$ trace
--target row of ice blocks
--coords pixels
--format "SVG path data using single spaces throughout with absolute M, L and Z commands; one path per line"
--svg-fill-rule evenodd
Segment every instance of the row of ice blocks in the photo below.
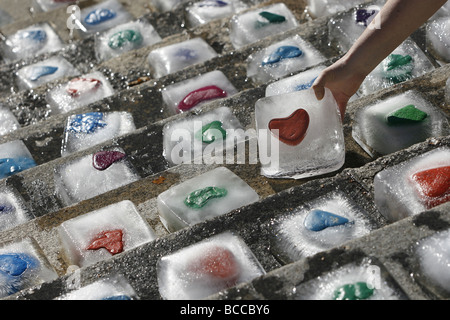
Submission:
M 414 144 L 425 141 L 428 138 L 448 135 L 449 130 L 448 121 L 440 109 L 412 90 L 361 108 L 356 113 L 353 126 L 352 135 L 355 140 L 369 155 L 374 156 L 377 154 L 386 155 L 411 146 Z
M 385 217 L 391 221 L 396 221 L 431 209 L 450 200 L 450 150 L 447 148 L 439 148 L 397 165 L 383 170 L 376 175 L 374 179 L 374 198 L 376 206 Z

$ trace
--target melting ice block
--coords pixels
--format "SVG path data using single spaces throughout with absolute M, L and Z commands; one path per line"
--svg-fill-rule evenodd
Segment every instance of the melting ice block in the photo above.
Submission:
M 423 239 L 416 247 L 415 252 L 420 264 L 420 268 L 425 277 L 432 285 L 437 286 L 448 294 L 450 293 L 450 230 L 445 230 L 447 231 L 440 232 L 430 237 Z
M 294 36 L 274 44 L 249 56 L 247 60 L 247 76 L 251 78 L 255 81 L 265 83 L 271 80 L 277 80 L 285 76 L 318 64 L 326 60 L 324 56 L 310 44 L 302 39 L 299 35 Z
M 0 145 L 0 179 L 6 178 L 18 173 L 26 170 L 36 166 L 36 164 L 31 154 L 25 145 L 21 140 L 17 140 L 9 142 Z
M 433 105 L 418 94 L 413 91 L 409 91 L 401 94 L 362 108 L 357 111 L 354 121 L 352 132 L 352 136 L 365 151 L 373 157 L 377 154 L 386 155 L 411 146 L 417 143 L 422 142 L 431 137 L 446 135 L 448 132 L 448 121 L 439 108 Z
M 131 183 L 138 180 L 139 177 L 128 162 L 126 158 L 126 154 L 121 149 L 114 149 L 93 154 L 60 166 L 55 171 L 55 178 L 56 192 L 66 205 L 70 205 L 88 199 Z
M 213 20 L 227 17 L 239 12 L 247 8 L 248 6 L 240 0 L 204 0 L 202 1 L 196 2 L 186 8 L 187 14 L 187 18 L 191 26 L 195 27 L 199 25 L 204 24 Z
M 28 288 L 47 282 L 55 280 L 57 275 L 46 259 L 42 254 L 40 249 L 34 241 L 30 239 L 26 239 L 19 242 L 15 242 L 4 246 L 0 248 L 0 298 L 6 297 Z
M 366 1 L 367 0 L 349 0 L 345 1 L 337 0 L 307 0 L 307 9 L 313 16 L 317 18 L 321 17 L 335 14 L 342 11 L 345 11 Z
M 68 112 L 101 100 L 114 94 L 114 90 L 104 75 L 100 72 L 93 72 L 93 73 L 74 78 L 67 83 L 53 89 L 47 94 L 46 99 L 50 106 L 53 113 L 58 114 Z
M 400 300 L 404 299 L 404 294 L 397 286 L 386 278 L 384 278 L 379 266 L 373 264 L 368 260 L 360 263 L 351 263 L 324 274 L 319 277 L 301 284 L 296 289 L 297 292 L 296 299 L 303 300 Z
M 202 299 L 240 283 L 247 282 L 266 273 L 259 262 L 241 238 L 229 232 L 225 232 L 180 250 L 170 255 L 162 257 L 158 262 L 157 267 L 157 271 L 159 291 L 163 299 L 172 300 Z
M 221 71 L 213 71 L 194 78 L 182 81 L 166 87 L 162 92 L 163 101 L 173 114 L 188 111 L 206 102 L 231 96 L 238 92 L 234 86 Z
M 433 70 L 435 68 L 423 52 L 412 40 L 407 39 L 386 58 L 366 77 L 361 86 L 360 90 L 362 95 L 366 95 L 402 82 L 415 78 Z
M 367 218 L 367 213 L 360 208 L 351 200 L 343 194 L 339 192 L 333 192 L 301 206 L 297 208 L 290 214 L 280 219 L 275 225 L 273 246 L 274 254 L 287 263 L 290 263 L 315 254 L 341 245 L 347 241 L 361 237 L 369 233 L 373 228 L 372 224 Z
M 379 172 L 374 179 L 374 193 L 375 203 L 380 212 L 388 219 L 392 221 L 396 221 L 410 216 L 418 214 L 450 200 L 450 150 L 447 148 L 440 148 Z
M 154 71 L 154 76 L 157 78 L 176 72 L 193 65 L 202 63 L 211 59 L 217 56 L 217 54 L 212 47 L 201 38 L 192 39 L 177 43 L 153 50 L 148 57 L 148 61 Z
M 62 223 L 58 228 L 58 232 L 64 253 L 64 257 L 70 265 L 76 265 L 80 267 L 84 267 L 106 259 L 156 239 L 154 232 L 144 219 L 140 215 L 133 203 L 129 201 L 123 201 L 98 210 L 85 214 Z
M 73 115 L 67 119 L 64 138 L 62 146 L 62 156 L 65 156 L 115 138 L 133 131 L 136 129 L 132 115 L 127 112 L 111 112 L 109 113 L 94 112 L 90 113 Z
M 79 74 L 78 70 L 64 58 L 57 56 L 37 63 L 32 65 L 27 66 L 21 69 L 17 72 L 18 80 L 18 87 L 22 90 L 32 89 L 43 85 L 46 83 L 65 77 L 71 77 Z
M 236 49 L 240 49 L 242 47 L 253 43 L 266 37 L 274 35 L 293 29 L 299 25 L 295 17 L 289 9 L 282 3 L 278 3 L 254 10 L 233 16 L 230 22 L 230 39 L 233 45 Z
M 450 16 L 446 16 L 432 21 L 427 24 L 427 43 L 428 47 L 432 49 L 437 55 L 439 60 L 441 60 L 445 63 L 450 62 Z
M 92 6 L 85 8 L 81 10 L 81 17 L 80 21 L 86 30 L 79 29 L 82 36 L 87 36 L 94 33 L 104 31 L 129 21 L 132 19 L 132 15 L 125 10 L 119 1 L 115 0 L 107 0 Z
M 299 179 L 336 171 L 343 166 L 345 158 L 345 146 L 341 119 L 336 102 L 328 88 L 322 101 L 317 100 L 312 89 L 302 91 L 263 98 L 257 101 L 255 108 L 256 125 L 258 133 L 259 154 L 263 175 L 273 178 L 290 178 Z
M 28 210 L 26 206 L 24 201 L 18 193 L 5 187 L 6 188 L 0 188 L 0 231 L 3 231 L 11 229 L 28 221 L 33 218 L 32 214 Z
M 55 52 L 63 49 L 64 45 L 62 41 L 50 25 L 46 23 L 40 23 L 21 30 L 10 36 L 8 36 L 3 46 L 3 50 L 4 59 L 8 62 L 16 60 L 31 58 L 46 53 Z
M 189 0 L 151 0 L 151 2 L 159 11 L 164 12 L 170 11 L 175 9 L 179 4 L 187 2 Z
M 126 52 L 144 47 L 149 46 L 158 42 L 161 41 L 161 38 L 153 26 L 146 21 L 142 20 L 143 21 L 135 21 L 123 24 L 108 30 L 101 34 L 96 36 L 96 54 L 98 59 L 102 61 L 107 60 L 120 55 Z
M 135 291 L 125 278 L 123 275 L 115 275 L 98 281 L 84 287 L 73 290 L 66 294 L 57 298 L 56 300 L 87 300 L 91 301 L 96 300 L 117 300 L 121 301 L 130 300 L 135 300 L 139 299 Z
M 50 11 L 63 7 L 67 7 L 72 4 L 76 4 L 77 0 L 34 0 L 41 9 L 43 11 L 48 12 L 46 11 Z
M 227 168 L 220 167 L 182 183 L 164 192 L 158 196 L 158 209 L 163 223 L 169 231 L 174 232 L 185 227 L 201 222 L 205 220 L 225 214 L 233 210 L 259 200 L 259 195 L 245 182 Z
M 236 145 L 251 138 L 247 136 L 238 120 L 229 108 L 225 107 L 220 107 L 211 111 L 198 115 L 194 115 L 178 120 L 170 122 L 163 127 L 163 154 L 166 160 L 172 165 L 196 162 L 202 163 L 211 160 L 213 164 L 216 157 L 220 158 L 223 164 L 224 150 L 230 150 Z
M 8 107 L 2 106 L 0 103 L 0 135 L 4 135 L 16 130 L 21 127 L 17 119 L 10 109 Z

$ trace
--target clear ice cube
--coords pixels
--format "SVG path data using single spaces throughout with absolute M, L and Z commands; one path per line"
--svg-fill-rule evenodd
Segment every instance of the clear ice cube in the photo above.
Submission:
M 22 290 L 30 288 L 56 279 L 57 275 L 41 252 L 35 241 L 27 238 L 23 240 L 8 244 L 0 248 L 0 299 L 16 293 Z
M 184 41 L 156 49 L 150 52 L 148 57 L 148 61 L 154 72 L 154 77 L 159 78 L 174 73 L 190 66 L 202 63 L 211 59 L 217 56 L 217 54 L 209 44 L 201 38 L 196 38 Z
M 230 23 L 230 38 L 231 42 L 236 49 L 238 49 L 256 42 L 266 37 L 282 33 L 286 31 L 294 29 L 298 26 L 298 22 L 293 14 L 283 2 L 271 5 L 232 16 Z
M 18 85 L 21 90 L 26 90 L 35 88 L 43 85 L 49 82 L 65 77 L 72 77 L 78 75 L 79 71 L 70 63 L 66 59 L 56 56 L 46 60 L 24 67 L 17 72 L 18 80 Z
M 163 155 L 170 165 L 176 165 L 184 163 L 200 163 L 219 160 L 219 163 L 223 163 L 223 155 L 236 145 L 251 138 L 244 130 L 239 121 L 229 108 L 225 107 L 218 108 L 199 115 L 194 115 L 178 120 L 171 121 L 164 126 L 163 131 Z M 217 155 L 220 159 L 214 157 Z
M 67 119 L 62 147 L 62 156 L 66 156 L 75 152 L 80 151 L 101 143 L 118 137 L 134 131 L 136 128 L 131 114 L 127 112 L 111 112 L 107 113 L 95 112 L 82 114 L 72 115 Z
M 187 14 L 187 18 L 190 25 L 194 27 L 203 24 L 207 23 L 214 20 L 231 16 L 249 7 L 241 1 L 237 0 L 202 0 L 194 3 L 186 8 Z
M 32 214 L 29 211 L 26 206 L 24 201 L 18 193 L 6 187 L 0 189 L 0 231 L 8 230 L 25 223 L 33 218 Z
M 315 254 L 341 245 L 347 241 L 361 237 L 369 233 L 372 229 L 371 223 L 366 219 L 367 213 L 357 206 L 353 201 L 339 191 L 324 195 L 297 208 L 287 215 L 279 219 L 275 225 L 273 231 L 275 235 L 273 245 L 274 254 L 288 263 L 290 263 Z M 327 216 L 331 216 L 336 215 L 332 219 L 338 223 L 334 224 L 328 224 Z M 312 217 L 317 217 L 312 224 Z M 323 212 L 327 215 L 317 215 Z
M 123 24 L 113 28 L 101 34 L 96 35 L 95 42 L 96 40 L 96 53 L 98 60 L 102 61 L 116 57 L 126 52 L 149 46 L 158 42 L 162 39 L 152 25 L 147 22 L 142 20 L 143 21 L 135 21 Z
M 266 83 L 272 80 L 277 80 L 283 77 L 313 66 L 325 61 L 325 57 L 316 49 L 310 44 L 297 35 L 276 43 L 249 56 L 247 60 L 247 76 L 257 82 Z
M 341 118 L 336 101 L 328 89 L 323 100 L 318 102 L 312 89 L 263 98 L 257 101 L 255 108 L 255 114 L 261 166 L 261 173 L 265 176 L 273 178 L 288 178 L 299 179 L 328 173 L 338 170 L 343 166 L 345 159 L 345 146 Z
M 206 102 L 221 98 L 230 97 L 238 92 L 234 86 L 222 72 L 217 70 L 215 71 L 209 72 L 194 78 L 182 81 L 165 87 L 162 92 L 162 97 L 165 104 L 168 107 L 172 114 L 174 114 L 190 110 Z
M 20 125 L 17 119 L 10 109 L 8 107 L 2 106 L 0 103 L 0 135 L 4 135 L 12 132 L 20 128 Z
M 84 267 L 106 259 L 131 249 L 135 248 L 156 238 L 154 232 L 145 220 L 141 217 L 134 204 L 130 201 L 123 201 L 80 216 L 64 222 L 57 228 L 59 237 L 62 245 L 63 254 L 69 265 L 75 265 L 80 267 Z
M 348 0 L 344 1 L 340 0 L 307 0 L 307 8 L 308 12 L 316 18 L 318 18 L 326 16 L 333 15 L 339 12 L 348 10 L 355 6 L 366 2 L 366 0 Z
M 163 257 L 158 261 L 157 268 L 157 272 L 159 291 L 163 299 L 170 300 L 181 300 L 202 299 L 243 282 L 247 282 L 266 273 L 254 255 L 241 238 L 229 232 L 226 232 L 202 241 Z
M 422 142 L 431 137 L 446 135 L 449 131 L 448 121 L 440 109 L 429 102 L 414 91 L 409 91 L 398 95 L 361 108 L 356 113 L 352 131 L 352 135 L 354 139 L 367 153 L 373 157 L 377 155 L 386 155 L 411 146 L 417 143 Z
M 439 148 L 394 166 L 385 169 L 377 174 L 374 179 L 374 197 L 375 203 L 378 209 L 385 217 L 391 221 L 397 221 L 410 216 L 418 214 L 450 200 L 449 181 L 450 173 L 450 150 L 447 148 Z
M 432 21 L 427 24 L 426 32 L 427 38 L 427 45 L 433 52 L 437 54 L 437 58 L 444 63 L 450 62 L 450 16 L 446 16 Z
M 6 178 L 18 173 L 26 170 L 36 166 L 36 164 L 31 154 L 28 149 L 25 145 L 22 140 L 14 140 L 0 145 L 0 179 Z
M 120 149 L 114 149 L 89 155 L 62 165 L 55 170 L 55 182 L 56 192 L 63 202 L 68 206 L 118 188 L 137 181 L 139 177 L 126 159 L 126 154 Z
M 367 95 L 382 89 L 388 88 L 394 85 L 420 76 L 435 69 L 434 67 L 428 58 L 412 39 L 407 39 L 376 67 L 364 80 L 360 88 L 361 95 Z
M 53 114 L 57 114 L 66 113 L 72 110 L 74 110 L 111 96 L 114 94 L 114 90 L 105 76 L 100 72 L 97 71 L 92 73 L 78 77 L 72 79 L 68 82 L 55 88 L 48 92 L 46 99 L 50 106 Z
M 3 50 L 4 59 L 8 62 L 16 60 L 31 58 L 47 53 L 59 51 L 64 48 L 64 44 L 58 35 L 48 23 L 40 23 L 18 31 L 14 35 L 8 36 L 3 46 Z
M 170 233 L 195 224 L 227 213 L 238 208 L 252 203 L 259 200 L 258 194 L 244 181 L 227 168 L 220 167 L 184 182 L 160 194 L 157 199 L 159 212 L 161 220 Z

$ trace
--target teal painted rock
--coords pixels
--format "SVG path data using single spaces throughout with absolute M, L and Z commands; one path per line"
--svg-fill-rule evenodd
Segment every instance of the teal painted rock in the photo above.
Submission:
M 407 55 L 392 54 L 388 56 L 387 61 L 384 67 L 384 71 L 385 73 L 384 77 L 393 83 L 396 84 L 406 81 L 412 78 L 412 73 L 414 66 L 412 56 Z
M 184 201 L 185 205 L 192 209 L 200 209 L 207 205 L 208 202 L 213 199 L 225 197 L 228 193 L 226 189 L 222 188 L 214 187 L 206 187 L 206 188 L 195 191 L 190 194 Z
M 222 122 L 218 121 L 214 121 L 206 125 L 199 131 L 195 134 L 196 139 L 202 141 L 203 143 L 210 144 L 219 139 L 225 140 L 227 135 L 226 130 L 224 130 L 222 126 Z
M 298 48 L 299 47 L 291 46 L 281 46 L 262 61 L 262 66 L 269 65 L 271 65 L 279 62 L 282 60 L 295 58 L 303 56 L 303 51 Z
M 323 230 L 327 228 L 336 226 L 343 225 L 350 221 L 346 218 L 342 217 L 323 210 L 312 210 L 307 216 L 304 221 L 304 225 L 308 230 L 317 232 Z
M 255 26 L 256 29 L 262 28 L 272 24 L 278 24 L 282 23 L 286 21 L 286 19 L 284 16 L 269 12 L 265 11 L 262 12 L 258 15 L 263 18 L 264 21 L 256 21 Z
M 413 105 L 409 105 L 394 111 L 387 115 L 386 119 L 388 124 L 391 125 L 412 124 L 424 121 L 428 116 L 428 114 L 419 109 Z
M 124 30 L 116 33 L 111 36 L 109 41 L 108 43 L 109 47 L 115 50 L 119 49 L 123 47 L 128 43 L 138 45 L 142 44 L 143 38 L 140 32 L 133 30 Z
M 358 282 L 354 284 L 346 284 L 336 289 L 333 296 L 333 300 L 364 300 L 370 298 L 374 293 L 374 289 L 368 287 L 367 283 L 363 282 Z

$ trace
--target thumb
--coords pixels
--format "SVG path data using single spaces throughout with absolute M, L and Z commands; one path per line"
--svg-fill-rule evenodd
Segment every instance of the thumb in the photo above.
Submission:
M 312 87 L 315 93 L 316 97 L 319 101 L 323 99 L 325 94 L 324 79 L 323 75 L 320 75 L 315 81 Z

